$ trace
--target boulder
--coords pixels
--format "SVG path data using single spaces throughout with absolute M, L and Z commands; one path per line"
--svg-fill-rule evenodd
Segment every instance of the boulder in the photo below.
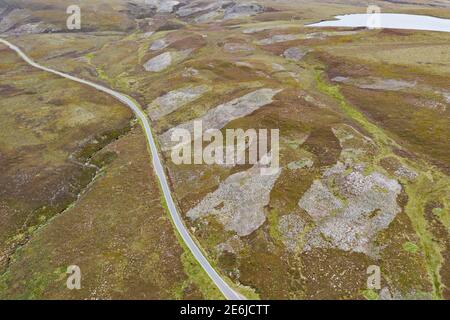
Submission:
M 169 67 L 172 63 L 172 56 L 170 52 L 166 52 L 153 58 L 148 61 L 144 64 L 144 67 L 146 71 L 155 72 L 159 72 L 164 70 Z
M 264 6 L 260 4 L 256 3 L 241 3 L 231 6 L 225 10 L 224 20 L 234 19 L 238 18 L 247 17 L 260 13 L 264 12 Z

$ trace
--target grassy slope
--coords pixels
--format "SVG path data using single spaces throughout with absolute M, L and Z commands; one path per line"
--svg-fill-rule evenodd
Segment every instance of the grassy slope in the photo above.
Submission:
M 0 84 L 3 93 L 0 104 L 1 114 L 0 118 L 2 139 L 0 144 L 2 166 L 1 181 L 3 185 L 9 187 L 2 190 L 1 198 L 2 208 L 2 220 L 8 223 L 1 225 L 1 268 L 7 263 L 8 255 L 17 245 L 25 243 L 34 230 L 54 215 L 64 210 L 91 181 L 96 171 L 94 166 L 86 165 L 93 151 L 112 140 L 129 126 L 131 113 L 111 99 L 104 99 L 96 92 L 32 69 L 24 65 L 10 50 L 2 49 L 0 53 L 2 57 Z
M 54 220 L 49 220 L 58 212 L 54 212 L 45 217 L 41 214 L 38 223 L 30 224 L 26 232 L 20 234 L 20 238 L 13 233 L 12 237 L 19 245 L 25 245 L 13 256 L 8 268 L 2 277 L 3 298 L 131 298 L 151 299 L 190 298 L 219 298 L 223 297 L 184 246 L 180 246 L 181 240 L 174 237 L 173 230 L 164 209 L 150 208 L 160 201 L 158 189 L 148 192 L 148 201 L 141 190 L 147 184 L 152 185 L 145 177 L 145 172 L 151 172 L 148 151 L 142 145 L 143 136 L 137 138 L 120 138 L 121 147 L 117 153 L 123 153 L 131 159 L 139 157 L 138 166 L 139 177 L 133 177 L 130 171 L 137 168 L 121 169 L 129 165 L 124 159 L 114 160 L 112 165 L 107 165 L 95 176 L 95 169 L 91 174 L 95 181 L 85 192 L 86 197 L 69 206 L 65 201 L 61 206 L 62 216 Z M 111 143 L 111 138 L 96 135 L 85 130 L 84 134 L 89 134 L 97 141 L 95 144 L 83 142 L 85 146 L 76 153 L 82 161 L 88 161 L 101 168 L 104 154 L 107 159 L 116 157 L 115 153 L 102 151 L 98 154 L 99 147 Z M 67 215 L 94 216 L 99 209 L 97 220 L 100 226 L 102 220 L 110 220 L 107 224 L 86 239 L 85 225 L 81 225 L 72 233 L 73 242 L 67 243 L 61 235 L 61 230 L 70 227 L 74 220 L 66 221 Z M 65 264 L 79 263 L 88 284 L 81 292 L 69 292 L 64 286 Z M 95 118 L 91 116 L 90 121 L 98 121 L 97 130 L 101 130 L 113 116 L 112 104 L 125 115 L 130 115 L 126 108 L 114 102 L 97 108 Z M 99 245 L 104 237 L 111 237 L 109 246 L 118 246 L 113 229 L 123 233 L 120 245 L 130 245 L 134 242 L 137 248 L 128 253 L 126 247 L 110 249 Z M 73 256 L 63 254 L 71 250 L 77 254 L 73 241 L 84 247 L 87 243 L 96 245 L 87 248 L 83 258 L 78 259 Z M 81 135 L 71 134 L 61 141 L 61 137 L 51 137 L 58 143 L 66 146 L 77 142 L 74 138 L 82 139 Z M 62 153 L 55 161 L 55 165 L 66 162 L 68 154 Z M 53 118 L 62 124 L 69 122 L 60 113 Z M 10 149 L 14 147 L 8 140 L 3 140 L 4 147 Z M 156 229 L 144 230 L 142 225 L 146 220 L 151 227 Z M 30 261 L 34 261 L 30 271 L 22 266 Z M 136 194 L 123 193 L 124 187 L 128 191 L 137 187 Z M 133 235 L 139 228 L 144 235 L 140 238 Z M 59 101 L 58 106 L 70 111 L 63 101 Z M 115 270 L 110 274 L 104 270 L 108 265 Z M 21 64 L 6 50 L 5 55 L 10 55 L 14 63 Z M 74 85 L 80 93 L 86 89 Z M 129 215 L 137 213 L 141 214 L 136 219 Z M 52 140 L 44 140 L 42 144 L 51 144 Z M 33 117 L 36 121 L 41 121 L 38 114 Z M 64 247 L 64 243 L 67 247 L 62 252 L 57 247 Z M 10 222 L 4 226 L 11 227 L 14 223 Z M 24 134 L 31 132 L 24 127 Z M 149 222 L 151 217 L 152 213 L 155 221 Z M 129 219 L 135 219 L 130 227 Z M 95 290 L 102 286 L 101 293 Z M 17 166 L 26 165 L 18 161 Z M 140 205 L 140 199 L 144 200 L 144 205 Z M 46 250 L 35 250 L 41 246 Z M 138 262 L 127 262 L 135 258 Z M 56 108 L 44 107 L 50 111 Z M 24 143 L 24 137 L 17 140 Z M 99 264 L 107 265 L 99 269 Z M 33 103 L 34 111 L 38 108 Z M 43 234 L 44 240 L 38 237 Z M 110 218 L 119 215 L 117 219 Z
M 48 63 L 94 79 L 98 76 L 103 81 L 148 103 L 164 92 L 183 86 L 187 80 L 180 75 L 188 66 L 200 70 L 202 77 L 190 79 L 191 83 L 214 84 L 214 93 L 193 104 L 186 106 L 155 125 L 160 133 L 171 126 L 200 115 L 213 106 L 260 86 L 280 86 L 286 89 L 273 105 L 232 123 L 229 127 L 280 127 L 285 140 L 282 146 L 282 162 L 287 164 L 306 152 L 312 153 L 315 158 L 315 166 L 307 172 L 283 172 L 272 193 L 268 223 L 243 241 L 243 249 L 235 256 L 218 255 L 215 249 L 216 245 L 226 240 L 228 235 L 213 218 L 208 224 L 194 224 L 197 238 L 219 268 L 233 280 L 253 288 L 263 298 L 352 298 L 377 297 L 376 293 L 364 292 L 366 267 L 370 264 L 379 263 L 361 255 L 340 252 L 336 250 L 314 252 L 306 255 L 287 254 L 280 240 L 277 222 L 282 215 L 289 213 L 306 214 L 297 210 L 297 201 L 324 169 L 334 164 L 339 159 L 340 147 L 330 128 L 338 124 L 349 123 L 374 139 L 380 148 L 380 153 L 370 160 L 371 169 L 390 175 L 378 162 L 385 157 L 394 157 L 410 165 L 421 174 L 415 183 L 401 181 L 405 187 L 407 200 L 402 203 L 404 210 L 384 233 L 379 235 L 379 241 L 387 245 L 381 263 L 384 270 L 383 282 L 406 296 L 432 292 L 435 298 L 441 298 L 449 279 L 444 245 L 449 233 L 436 236 L 425 216 L 426 207 L 433 201 L 440 207 L 438 221 L 448 229 L 448 177 L 420 158 L 408 159 L 392 153 L 400 143 L 404 148 L 404 141 L 398 141 L 400 126 L 385 127 L 383 121 L 376 122 L 352 88 L 338 88 L 317 75 L 315 67 L 327 70 L 331 60 L 349 60 L 350 67 L 355 64 L 354 51 L 358 51 L 358 57 L 370 62 L 377 68 L 383 69 L 381 63 L 395 64 L 395 55 L 389 54 L 393 49 L 399 53 L 411 50 L 411 64 L 421 63 L 421 73 L 433 75 L 440 69 L 434 64 L 424 64 L 434 60 L 417 48 L 417 43 L 428 37 L 426 48 L 433 48 L 432 57 L 444 41 L 440 35 L 380 34 L 367 42 L 383 41 L 383 50 L 376 50 L 369 44 L 360 45 L 360 35 L 338 37 L 324 40 L 303 40 L 259 48 L 253 55 L 239 54 L 225 54 L 222 49 L 223 42 L 237 41 L 251 42 L 279 33 L 308 33 L 310 30 L 299 29 L 277 32 L 264 32 L 244 37 L 239 30 L 230 30 L 217 25 L 210 29 L 206 26 L 186 28 L 180 31 L 157 34 L 147 40 L 136 34 L 124 37 L 117 36 L 113 43 L 95 47 L 94 52 L 86 56 L 86 52 L 76 53 L 70 65 L 62 64 L 63 59 L 55 58 Z M 226 169 L 197 167 L 173 167 L 169 164 L 176 193 L 183 210 L 187 210 L 234 171 Z M 319 7 L 315 2 L 298 9 L 291 3 L 284 4 L 286 11 L 263 14 L 241 28 L 261 25 L 260 20 L 278 25 L 286 23 L 294 16 L 298 20 L 307 21 L 346 12 L 354 12 L 356 7 L 328 4 Z M 140 65 L 158 53 L 150 53 L 145 50 L 154 39 L 167 35 L 172 37 L 175 44 L 168 50 L 179 50 L 194 47 L 199 49 L 188 59 L 159 74 L 144 73 Z M 325 44 L 332 55 L 330 60 L 308 59 L 305 63 L 288 63 L 278 56 L 288 47 L 298 45 L 306 46 L 321 51 Z M 273 72 L 271 66 L 273 60 L 300 75 L 301 80 L 298 84 L 285 74 Z M 78 35 L 55 42 L 54 51 L 65 51 L 78 41 Z M 401 6 L 401 10 L 417 13 L 439 14 L 439 9 L 406 6 Z M 236 67 L 235 61 L 249 61 L 255 68 Z M 400 74 L 395 71 L 382 75 L 392 77 L 413 73 L 411 68 Z M 183 258 L 185 268 L 196 274 L 193 263 Z M 303 133 L 310 136 L 301 148 L 296 147 Z M 39 44 L 47 36 L 33 36 L 18 42 L 33 39 Z M 403 48 L 396 46 L 400 38 L 405 40 Z M 207 40 L 201 40 L 199 34 L 208 34 Z M 424 81 L 431 85 L 437 84 L 427 78 Z M 397 4 L 385 7 L 399 10 Z M 334 286 L 336 278 L 341 280 L 338 287 Z M 192 182 L 186 183 L 190 177 L 198 177 Z M 350 270 L 350 277 L 341 276 Z M 388 115 L 387 108 L 379 111 Z M 231 26 L 237 22 L 226 22 Z M 420 249 L 411 250 L 414 245 Z M 317 275 L 314 270 L 322 271 Z M 41 59 L 47 55 L 43 52 Z
M 34 299 L 38 298 L 87 299 L 97 298 L 104 299 L 182 299 L 212 297 L 221 297 L 211 289 L 211 285 L 196 265 L 183 250 L 173 232 L 172 226 L 160 201 L 158 186 L 150 167 L 145 139 L 138 128 L 108 146 L 95 155 L 94 160 L 104 166 L 95 181 L 76 203 L 37 231 L 27 245 L 17 251 L 8 270 L 1 278 L 0 285 L 1 298 L 17 298 Z M 82 273 L 82 290 L 69 291 L 65 286 L 67 266 L 74 264 L 80 266 Z

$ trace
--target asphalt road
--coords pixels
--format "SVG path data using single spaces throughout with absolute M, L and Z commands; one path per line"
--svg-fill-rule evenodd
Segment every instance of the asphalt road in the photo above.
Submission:
M 225 297 L 230 300 L 242 300 L 245 298 L 236 292 L 225 282 L 208 261 L 189 233 L 185 226 L 174 202 L 172 196 L 161 160 L 158 151 L 148 118 L 137 102 L 133 101 L 130 97 L 95 83 L 72 76 L 49 68 L 41 65 L 35 62 L 26 55 L 21 49 L 4 39 L 0 39 L 0 43 L 4 44 L 14 51 L 26 62 L 30 65 L 36 68 L 65 78 L 94 88 L 99 91 L 109 94 L 124 104 L 132 110 L 141 123 L 145 133 L 151 152 L 153 167 L 158 178 L 170 214 L 176 228 L 183 240 L 198 262 L 209 276 Z

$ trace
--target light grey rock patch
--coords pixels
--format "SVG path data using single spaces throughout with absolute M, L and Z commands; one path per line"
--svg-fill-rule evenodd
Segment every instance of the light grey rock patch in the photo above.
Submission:
M 337 164 L 332 167 L 325 170 L 323 174 L 323 178 L 328 178 L 339 175 L 343 175 L 344 174 L 346 169 L 346 165 L 344 163 L 340 162 L 337 163 Z
M 275 35 L 270 38 L 263 39 L 258 41 L 257 42 L 258 45 L 270 45 L 272 44 L 285 42 L 297 40 L 303 38 L 303 36 L 301 35 L 289 34 L 285 34 L 283 35 Z
M 416 82 L 410 82 L 402 80 L 374 78 L 375 77 L 368 78 L 358 79 L 341 76 L 334 77 L 331 81 L 343 83 L 355 86 L 362 89 L 379 90 L 394 91 L 398 91 L 406 89 L 414 88 L 416 86 Z
M 335 77 L 331 80 L 334 82 L 338 82 L 345 83 L 349 81 L 350 79 L 347 77 L 342 76 L 339 76 Z
M 308 251 L 312 249 L 313 248 L 327 248 L 331 247 L 328 241 L 325 237 L 321 232 L 319 228 L 315 228 L 305 235 L 305 241 L 306 243 L 303 248 L 303 251 Z
M 211 89 L 205 85 L 201 85 L 199 86 L 191 87 L 191 86 L 177 90 L 172 91 L 158 98 L 148 105 L 148 111 L 149 115 L 152 120 L 157 120 L 175 111 L 181 107 L 187 104 L 196 100 L 205 93 Z
M 364 172 L 367 167 L 368 166 L 364 163 L 358 163 L 353 165 L 353 169 L 357 172 L 364 173 Z
M 283 54 L 283 55 L 286 59 L 298 62 L 299 61 L 309 52 L 308 50 L 303 48 L 298 47 L 294 47 L 286 50 Z
M 287 250 L 291 252 L 295 252 L 300 239 L 300 237 L 303 232 L 305 228 L 305 223 L 299 215 L 295 214 L 291 214 L 280 217 L 278 228 L 282 236 L 284 245 L 285 245 Z
M 47 25 L 41 22 L 37 22 L 39 23 L 30 23 L 22 25 L 10 31 L 11 34 L 21 35 L 26 34 L 35 34 L 60 31 L 60 29 L 56 28 L 57 27 L 51 25 Z
M 209 194 L 194 208 L 187 212 L 187 217 L 195 221 L 200 218 L 210 215 L 215 216 L 219 222 L 223 225 L 226 231 L 232 231 L 236 232 L 238 236 L 245 236 L 249 235 L 261 227 L 266 220 L 266 216 L 263 208 L 268 205 L 270 200 L 270 193 L 281 172 L 279 169 L 277 174 L 269 175 L 260 175 L 260 166 L 256 165 L 249 170 L 235 174 L 227 178 L 219 187 L 215 192 Z
M 186 17 L 205 11 L 217 10 L 221 8 L 225 3 L 228 3 L 228 1 L 222 1 L 218 0 L 220 1 L 215 1 L 207 4 L 200 2 L 192 2 L 184 6 L 183 6 L 176 11 L 177 15 L 182 17 Z
M 359 87 L 365 89 L 379 90 L 398 91 L 404 89 L 413 88 L 417 85 L 416 84 L 415 82 L 409 82 L 401 80 L 389 79 L 373 79 L 373 82 L 368 84 L 362 84 L 356 85 Z
M 411 169 L 406 167 L 407 166 L 402 165 L 394 172 L 395 176 L 399 178 L 403 178 L 408 180 L 411 181 L 415 180 L 418 176 L 417 172 L 416 172 Z
M 304 250 L 309 250 L 314 247 L 329 248 L 337 248 L 345 251 L 360 252 L 374 257 L 378 255 L 379 250 L 373 242 L 378 232 L 387 228 L 401 210 L 397 203 L 397 198 L 403 189 L 397 180 L 390 179 L 380 173 L 376 172 L 366 176 L 360 172 L 356 171 L 347 172 L 352 167 L 347 167 L 339 162 L 336 166 L 327 171 L 320 180 L 316 180 L 310 188 L 299 201 L 299 206 L 311 216 L 316 224 L 316 228 L 307 235 L 307 241 Z
M 179 1 L 163 0 L 161 2 L 160 0 L 160 5 L 158 11 L 158 12 L 163 13 L 171 13 L 174 11 L 174 7 L 181 3 Z
M 382 300 L 433 300 L 433 297 L 431 293 L 425 292 L 418 292 L 414 290 L 411 290 L 405 294 L 406 293 L 401 293 L 395 290 L 391 291 L 388 287 L 384 287 L 380 290 L 379 299 Z
M 15 26 L 18 22 L 22 21 L 30 16 L 30 12 L 28 10 L 18 9 L 14 9 L 0 20 L 0 32 L 5 32 L 9 30 Z
M 379 299 L 382 300 L 392 300 L 394 299 L 388 287 L 383 287 L 380 291 L 379 295 Z
M 212 11 L 201 15 L 196 18 L 195 17 L 195 22 L 198 23 L 205 23 L 219 19 L 219 18 L 224 14 L 218 11 Z
M 234 19 L 238 18 L 249 17 L 255 15 L 264 11 L 264 6 L 255 2 L 251 3 L 239 3 L 229 7 L 225 10 L 224 20 Z
M 146 71 L 155 72 L 160 72 L 164 70 L 169 67 L 172 63 L 172 55 L 170 52 L 166 52 L 153 58 L 148 61 L 144 64 L 144 68 Z
M 324 218 L 330 216 L 339 209 L 342 209 L 344 205 L 343 204 L 320 180 L 315 180 L 309 190 L 302 197 L 299 202 L 299 207 L 305 210 L 315 221 L 319 221 Z
M 165 49 L 168 45 L 169 47 L 169 43 L 167 43 L 165 39 L 158 39 L 151 44 L 149 49 L 153 51 L 155 51 Z
M 173 12 L 175 7 L 181 3 L 179 1 L 171 0 L 145 0 L 145 4 L 155 7 L 157 12 L 162 13 L 171 13 Z
M 194 121 L 202 121 L 204 131 L 211 129 L 222 129 L 225 125 L 234 120 L 249 115 L 260 108 L 273 102 L 273 98 L 282 90 L 269 89 L 263 88 L 265 89 L 259 89 L 244 96 L 218 106 L 210 110 L 200 118 L 199 118 Z M 178 129 L 186 129 L 193 134 L 193 120 L 180 125 L 167 131 L 160 136 L 161 148 L 165 151 L 170 150 L 172 145 L 171 138 L 173 132 Z
M 224 50 L 227 52 L 231 53 L 240 52 L 249 52 L 254 50 L 255 49 L 246 44 L 238 43 L 226 43 L 224 46 Z
M 62 29 L 52 24 L 51 24 L 40 21 L 38 22 L 22 23 L 30 17 L 30 11 L 23 9 L 14 9 L 5 16 L 0 19 L 0 32 L 12 35 L 19 35 L 34 34 L 47 33 L 58 32 Z

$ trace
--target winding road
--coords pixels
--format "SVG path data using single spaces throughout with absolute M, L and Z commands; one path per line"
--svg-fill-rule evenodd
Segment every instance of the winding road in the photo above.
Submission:
M 0 43 L 2 43 L 14 51 L 28 64 L 36 68 L 65 78 L 94 88 L 99 91 L 109 94 L 131 109 L 139 120 L 144 130 L 148 144 L 149 144 L 152 158 L 153 167 L 157 176 L 166 201 L 169 212 L 176 228 L 185 243 L 201 266 L 226 298 L 230 300 L 243 300 L 245 298 L 232 289 L 228 283 L 224 281 L 208 261 L 187 230 L 178 211 L 173 199 L 155 141 L 150 124 L 146 115 L 142 110 L 139 104 L 131 99 L 130 97 L 95 83 L 75 77 L 65 73 L 48 68 L 37 63 L 31 59 L 19 48 L 6 40 L 0 38 Z

